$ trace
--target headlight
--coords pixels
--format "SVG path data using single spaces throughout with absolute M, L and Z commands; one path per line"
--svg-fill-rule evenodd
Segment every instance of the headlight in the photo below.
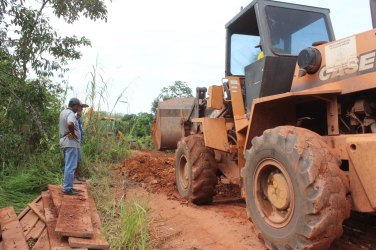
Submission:
M 320 51 L 314 48 L 310 47 L 303 50 L 299 53 L 297 61 L 300 68 L 300 69 L 305 71 L 310 74 L 313 74 L 318 71 L 319 67 L 320 69 L 322 59 Z

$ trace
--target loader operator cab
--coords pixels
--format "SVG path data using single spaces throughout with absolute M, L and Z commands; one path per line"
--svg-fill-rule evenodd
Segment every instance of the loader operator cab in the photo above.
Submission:
M 248 114 L 250 112 L 251 104 L 253 99 L 260 97 L 283 93 L 290 91 L 297 58 L 300 51 L 311 46 L 316 42 L 327 42 L 335 40 L 329 16 L 329 10 L 327 9 L 305 6 L 268 0 L 254 0 L 228 23 L 226 25 L 227 36 L 226 47 L 226 76 L 245 76 L 245 99 Z M 261 45 L 264 57 L 258 61 L 258 56 L 260 52 L 258 45 Z

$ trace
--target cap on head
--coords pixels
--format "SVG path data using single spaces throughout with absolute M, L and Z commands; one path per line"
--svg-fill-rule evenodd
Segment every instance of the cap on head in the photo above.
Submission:
M 81 107 L 86 108 L 90 106 L 86 104 L 85 104 L 80 101 L 80 103 Z
M 74 105 L 78 105 L 84 108 L 88 107 L 88 105 L 87 104 L 83 104 L 78 98 L 71 98 L 69 102 L 68 107 L 73 107 Z

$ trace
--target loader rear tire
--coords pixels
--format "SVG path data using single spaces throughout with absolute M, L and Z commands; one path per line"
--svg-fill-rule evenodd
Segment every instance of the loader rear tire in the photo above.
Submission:
M 211 203 L 215 194 L 215 188 L 218 180 L 216 174 L 215 162 L 213 156 L 213 151 L 206 147 L 202 135 L 191 135 L 179 141 L 175 156 L 175 169 L 177 189 L 182 197 L 198 205 Z
M 350 215 L 350 200 L 347 196 L 349 185 L 347 178 L 339 168 L 340 162 L 334 155 L 320 136 L 313 132 L 302 128 L 287 126 L 283 126 L 264 131 L 263 135 L 252 140 L 252 148 L 246 152 L 246 163 L 242 173 L 246 195 L 247 212 L 269 249 L 328 249 L 333 240 L 343 235 L 342 222 Z

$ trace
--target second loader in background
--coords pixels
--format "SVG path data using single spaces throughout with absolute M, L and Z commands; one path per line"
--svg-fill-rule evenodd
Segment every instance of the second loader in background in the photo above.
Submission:
M 240 185 L 246 204 L 248 215 L 270 249 L 322 249 L 329 248 L 333 240 L 343 235 L 342 222 L 349 217 L 351 209 L 358 212 L 375 213 L 376 207 L 376 29 L 365 32 L 336 41 L 330 20 L 328 9 L 319 8 L 266 0 L 255 0 L 227 23 L 226 74 L 222 85 L 196 89 L 196 99 L 174 100 L 160 104 L 152 130 L 155 143 L 159 149 L 176 149 L 176 184 L 181 196 L 197 204 L 206 204 L 212 201 L 218 179 Z M 371 0 L 372 17 L 375 24 L 375 1 Z M 264 56 L 259 56 L 261 47 Z

